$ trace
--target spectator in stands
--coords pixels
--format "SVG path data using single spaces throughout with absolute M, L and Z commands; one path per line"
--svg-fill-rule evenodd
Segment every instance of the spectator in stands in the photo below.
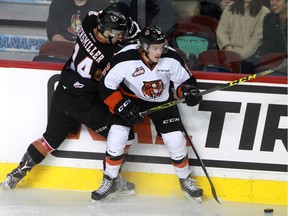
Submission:
M 269 8 L 271 8 L 271 12 L 264 17 L 263 26 L 263 42 L 255 54 L 249 57 L 249 58 L 242 62 L 241 67 L 249 73 L 254 73 L 258 70 L 264 70 L 260 67 L 268 67 L 272 65 L 276 66 L 280 62 L 286 58 L 287 58 L 287 0 L 270 0 L 270 4 Z M 288 74 L 280 71 L 272 73 L 274 74 L 281 75 Z M 264 59 L 269 62 L 263 64 L 263 59 Z
M 218 3 L 208 1 L 204 1 L 200 2 L 200 15 L 213 17 L 214 18 L 218 20 L 220 19 L 222 12 L 221 7 L 220 9 L 220 5 L 216 4 Z M 227 0 L 223 0 L 221 1 L 225 1 Z
M 49 10 L 49 13 L 47 23 L 47 36 L 49 41 L 66 41 L 75 42 L 77 37 L 76 34 L 82 21 L 88 12 L 88 11 L 93 10 L 98 11 L 103 9 L 110 5 L 110 1 L 108 0 L 97 1 L 93 0 L 52 0 Z
M 151 25 L 152 21 L 159 13 L 160 9 L 158 1 L 152 0 L 147 0 L 145 3 L 145 23 L 147 26 Z M 130 5 L 131 11 L 131 18 L 134 20 L 138 20 L 138 12 L 139 14 L 138 5 L 138 0 L 132 0 Z
M 219 3 L 219 7 L 220 5 L 221 12 L 223 12 L 227 5 L 231 3 L 231 0 L 220 0 Z
M 263 43 L 259 49 L 257 53 L 261 56 L 265 54 L 272 53 L 287 53 L 287 0 L 270 0 L 271 7 L 271 12 L 265 16 L 263 26 Z
M 270 1 L 271 0 L 263 0 L 263 5 L 266 6 L 271 12 Z
M 117 8 L 117 10 L 121 12 L 124 16 L 128 17 L 131 16 L 131 10 L 128 4 L 124 2 L 120 1 L 110 1 L 111 3 L 110 7 L 111 6 L 113 8 Z M 136 20 L 135 18 L 134 20 Z
M 175 22 L 175 12 L 173 8 L 171 0 L 146 0 L 145 3 L 145 18 L 144 23 L 142 23 L 138 16 L 142 14 L 143 13 L 139 13 L 138 8 L 138 0 L 132 0 L 130 4 L 130 9 L 131 13 L 130 15 L 133 20 L 137 20 L 139 25 L 143 28 L 143 27 L 151 25 L 156 25 L 160 27 L 165 33 L 168 32 Z
M 262 43 L 263 35 L 263 20 L 265 16 L 270 11 L 262 4 L 262 0 L 236 0 L 225 8 L 223 12 L 216 31 L 217 41 L 219 48 L 224 50 L 233 51 L 240 54 L 242 60 L 241 67 L 241 72 L 246 72 L 249 68 L 250 62 L 246 60 L 253 55 Z
M 213 0 L 205 0 L 200 2 L 200 15 L 208 16 L 218 19 L 216 20 L 220 20 L 220 18 L 223 12 L 227 5 L 231 3 L 232 0 L 221 0 L 217 1 Z

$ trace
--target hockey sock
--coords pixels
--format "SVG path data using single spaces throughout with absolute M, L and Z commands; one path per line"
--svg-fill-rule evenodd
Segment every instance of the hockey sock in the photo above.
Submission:
M 120 166 L 119 173 L 121 172 L 121 168 L 122 166 L 126 161 L 128 154 L 129 148 L 132 146 L 128 144 L 125 146 L 123 157 L 122 162 Z M 105 173 L 106 165 L 106 157 L 103 161 L 103 169 Z
M 179 178 L 184 179 L 182 178 L 187 178 L 187 176 L 189 176 L 191 172 L 189 166 L 188 159 L 188 155 L 185 156 L 185 157 L 179 160 L 175 160 L 171 159 L 172 165 L 174 166 L 175 170 L 176 173 Z
M 29 152 L 27 150 L 26 152 L 23 156 L 19 165 L 19 168 L 24 175 L 25 176 L 27 171 L 30 171 L 36 164 L 34 160 L 32 158 Z
M 128 154 L 129 150 L 131 146 L 130 144 L 127 144 L 124 149 L 123 159 L 122 163 L 123 165 L 126 161 Z
M 44 160 L 47 155 L 48 154 L 44 155 L 38 150 L 39 149 L 34 146 L 36 145 L 30 144 L 27 150 L 27 151 L 29 154 L 32 160 L 37 164 L 38 164 Z
M 113 156 L 106 152 L 105 163 L 105 168 L 104 173 L 110 177 L 112 178 L 116 178 L 117 177 L 120 170 L 121 165 L 123 160 L 123 154 L 118 156 Z

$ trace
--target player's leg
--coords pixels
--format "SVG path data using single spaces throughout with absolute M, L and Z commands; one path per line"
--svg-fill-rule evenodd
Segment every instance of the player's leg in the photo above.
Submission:
M 188 159 L 188 152 L 186 146 L 186 141 L 183 135 L 182 130 L 182 124 L 179 112 L 177 106 L 166 109 L 157 114 L 151 114 L 150 116 L 152 120 L 161 134 L 164 143 L 167 147 L 171 160 L 173 166 L 174 166 L 177 177 L 178 176 L 181 188 L 184 192 L 187 197 L 198 198 L 198 201 L 200 201 L 203 194 L 203 190 L 196 185 L 196 181 L 190 177 L 191 173 L 191 170 L 189 166 Z
M 91 107 L 90 107 L 88 112 L 86 111 L 82 113 L 75 113 L 75 116 L 80 119 L 85 125 L 104 137 L 107 138 L 110 126 L 109 128 L 107 125 L 107 116 L 111 114 L 110 113 L 107 107 L 102 101 L 99 96 L 98 96 L 94 94 L 93 97 L 86 98 L 86 102 L 90 100 Z M 124 194 L 131 195 L 135 194 L 135 184 L 131 182 L 130 182 L 121 176 L 120 171 L 118 176 L 116 180 L 117 186 L 117 192 L 120 192 Z M 129 149 L 133 143 L 134 139 L 134 131 L 130 130 L 127 143 L 126 144 L 123 155 L 123 158 L 121 166 L 122 167 L 126 160 L 128 153 Z M 105 165 L 106 163 L 104 158 L 103 165 L 103 170 L 105 170 Z
M 129 135 L 128 140 L 124 149 L 123 158 L 122 163 L 120 168 L 119 173 L 116 180 L 117 186 L 117 191 L 129 195 L 133 195 L 136 193 L 135 190 L 135 184 L 129 181 L 122 177 L 121 172 L 121 170 L 125 162 L 126 162 L 129 150 L 133 143 L 134 139 L 134 132 L 131 128 Z
M 117 178 L 119 174 L 120 168 L 123 161 L 124 153 L 124 149 L 126 145 L 129 134 L 130 128 L 125 126 L 117 125 L 112 125 L 109 131 L 109 134 L 107 138 L 107 147 L 105 157 L 105 167 L 103 179 L 102 183 L 98 189 L 92 192 L 91 198 L 94 200 L 101 200 L 105 198 L 111 197 L 117 189 Z
M 2 189 L 14 189 L 17 185 L 21 179 L 25 177 L 28 171 L 31 171 L 32 168 L 43 161 L 47 156 L 51 152 L 58 148 L 65 139 L 69 133 L 71 131 L 80 124 L 74 120 L 67 117 L 63 111 L 59 111 L 59 105 L 61 108 L 61 104 L 57 103 L 57 99 L 65 101 L 65 98 L 62 97 L 58 98 L 60 94 L 55 92 L 51 105 L 46 131 L 41 138 L 37 139 L 29 145 L 20 162 L 18 166 L 9 173 L 6 178 L 2 183 Z
M 186 146 L 186 141 L 181 131 L 173 131 L 175 132 L 162 133 L 163 142 L 164 142 L 168 149 L 172 164 L 174 166 L 177 177 L 178 176 L 181 188 L 184 192 L 184 193 L 187 198 L 191 197 L 196 198 L 201 198 L 203 194 L 203 190 L 196 185 L 196 180 L 190 178 L 191 172 L 188 161 L 188 154 Z M 201 202 L 201 199 L 197 200 Z
M 133 195 L 136 193 L 135 188 L 135 184 L 122 177 L 121 172 L 123 166 L 127 158 L 129 150 L 133 142 L 134 138 L 131 140 L 128 140 L 124 149 L 123 157 L 122 161 L 116 181 L 117 187 L 117 192 L 119 192 L 128 195 Z M 105 171 L 106 167 L 106 157 L 103 161 L 103 171 Z M 129 137 L 131 133 L 133 136 L 134 137 L 134 132 L 135 131 L 131 130 L 130 131 Z
M 47 153 L 45 153 L 45 157 L 40 151 L 39 152 L 35 146 L 41 146 L 41 151 L 44 152 L 44 145 L 41 145 L 41 143 L 45 143 L 45 141 L 43 138 L 35 141 L 31 144 L 30 144 L 22 158 L 18 166 L 14 169 L 13 169 L 11 173 L 7 174 L 7 176 L 2 183 L 2 189 L 14 189 L 17 185 L 19 181 L 25 177 L 27 172 L 31 170 L 36 164 L 38 164 L 46 157 Z M 45 152 L 48 152 L 50 147 L 47 144 Z

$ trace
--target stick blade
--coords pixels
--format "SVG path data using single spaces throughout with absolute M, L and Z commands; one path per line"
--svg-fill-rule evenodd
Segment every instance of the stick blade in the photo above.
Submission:
M 222 203 L 220 202 L 216 193 L 216 189 L 215 191 L 214 186 L 213 188 L 211 187 L 213 198 L 220 204 Z

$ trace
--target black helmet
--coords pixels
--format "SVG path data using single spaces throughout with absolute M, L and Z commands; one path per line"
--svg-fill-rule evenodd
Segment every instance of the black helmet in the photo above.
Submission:
M 154 25 L 148 27 L 146 27 L 141 31 L 140 38 L 141 43 L 152 44 L 157 44 L 164 43 L 166 39 L 166 37 L 162 32 L 162 30 L 158 27 Z
M 127 22 L 125 16 L 116 10 L 110 8 L 106 10 L 103 10 L 97 19 L 98 26 L 98 30 L 103 34 L 106 29 L 109 28 L 115 30 L 121 30 L 126 31 L 127 29 Z
M 165 43 L 165 53 L 168 49 L 168 44 L 166 38 L 166 36 L 159 27 L 158 27 L 154 25 L 147 27 L 143 28 L 143 29 L 140 34 L 140 44 L 143 49 L 147 52 L 150 44 L 158 44 Z

